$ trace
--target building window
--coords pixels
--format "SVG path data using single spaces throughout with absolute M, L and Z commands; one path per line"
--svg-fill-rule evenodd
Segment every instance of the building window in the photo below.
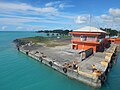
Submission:
M 80 38 L 80 36 L 78 35 L 73 35 L 73 38 Z
M 99 35 L 98 38 L 101 39 L 105 38 L 105 36 L 103 35 Z
M 96 36 L 88 36 L 87 39 L 87 41 L 96 41 Z
M 81 35 L 81 41 L 86 41 L 87 36 Z
M 98 38 L 98 42 L 102 42 L 105 37 L 104 35 L 99 35 Z
M 88 38 L 93 39 L 96 37 L 94 36 L 88 36 Z

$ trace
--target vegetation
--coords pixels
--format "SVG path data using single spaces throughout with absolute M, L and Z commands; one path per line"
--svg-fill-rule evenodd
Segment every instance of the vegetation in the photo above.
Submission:
M 65 38 L 67 37 L 59 38 L 61 39 L 53 38 L 45 37 L 39 36 L 35 36 L 37 37 L 31 37 L 18 39 L 23 41 L 27 42 L 25 41 L 30 42 L 32 41 L 32 43 L 37 44 L 44 45 L 48 47 L 50 47 L 61 46 L 70 44 L 70 38 L 69 40 Z
M 61 36 L 69 36 L 69 32 L 73 31 L 71 30 L 67 30 L 58 29 L 54 30 L 46 30 L 42 31 L 44 30 L 38 31 L 36 32 L 40 33 L 43 32 L 43 33 L 47 33 L 48 38 L 49 37 L 52 36 L 50 37 Z M 120 32 L 116 30 L 114 30 L 110 28 L 99 28 L 102 30 L 106 31 L 109 35 L 110 36 L 116 36 L 120 35 Z
M 109 35 L 110 36 L 118 36 L 120 33 L 120 32 L 116 30 L 112 30 L 111 28 L 104 28 L 106 29 L 100 28 L 102 30 L 106 31 Z
M 38 31 L 37 32 L 39 33 L 44 32 L 42 33 L 47 33 L 47 36 L 50 36 L 49 32 L 50 34 L 51 32 L 53 37 L 55 32 L 56 34 L 56 36 L 60 36 L 63 35 L 61 36 L 69 35 L 69 32 L 73 30 L 67 30 L 57 29 L 55 30 L 46 30 L 42 31 L 44 30 Z
M 41 42 L 42 43 L 49 41 L 49 38 L 38 36 L 34 37 L 22 38 L 19 40 L 30 41 L 31 41 L 35 43 Z

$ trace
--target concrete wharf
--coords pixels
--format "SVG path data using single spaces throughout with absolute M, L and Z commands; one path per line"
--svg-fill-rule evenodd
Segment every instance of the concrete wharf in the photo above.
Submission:
M 80 50 L 73 50 L 71 49 L 71 45 L 63 46 L 58 46 L 54 48 L 51 48 L 40 45 L 32 46 L 26 45 L 19 47 L 18 48 L 19 51 L 27 55 L 44 64 L 60 72 L 69 77 L 77 80 L 94 87 L 96 88 L 101 87 L 104 82 L 105 84 L 105 82 L 107 78 L 107 74 L 112 66 L 112 62 L 114 62 L 117 58 L 118 48 L 119 46 L 115 44 L 111 44 L 111 45 L 108 49 L 103 52 L 99 52 L 95 53 L 87 58 L 83 60 L 81 59 L 81 55 L 79 54 Z M 75 64 L 77 68 L 74 67 Z M 96 69 L 93 71 L 94 67 Z

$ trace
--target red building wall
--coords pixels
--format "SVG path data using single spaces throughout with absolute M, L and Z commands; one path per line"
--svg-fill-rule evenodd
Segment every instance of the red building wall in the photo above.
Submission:
M 96 53 L 96 45 L 92 44 L 79 43 L 76 43 L 77 45 L 74 44 L 73 47 L 73 49 L 86 50 L 90 48 L 94 48 L 93 49 Z

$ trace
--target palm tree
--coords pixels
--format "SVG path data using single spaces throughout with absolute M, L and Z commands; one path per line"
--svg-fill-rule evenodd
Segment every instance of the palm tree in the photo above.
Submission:
M 52 36 L 54 36 L 54 33 L 52 33 Z
M 47 37 L 51 36 L 49 35 L 51 34 L 47 33 Z
M 60 35 L 58 34 L 57 32 L 56 36 Z

